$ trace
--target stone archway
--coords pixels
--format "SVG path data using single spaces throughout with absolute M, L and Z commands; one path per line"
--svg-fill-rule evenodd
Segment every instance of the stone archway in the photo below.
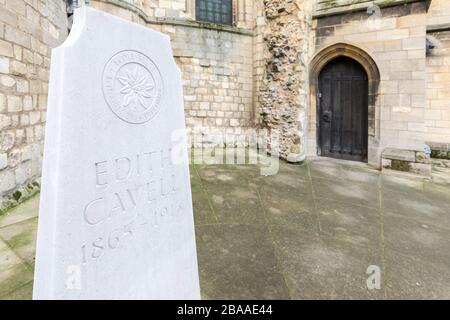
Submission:
M 380 152 L 379 148 L 380 126 L 380 108 L 378 96 L 379 96 L 380 72 L 373 58 L 365 51 L 353 45 L 345 43 L 337 43 L 326 47 L 314 55 L 309 65 L 310 69 L 310 98 L 308 139 L 308 151 L 309 155 L 317 155 L 317 128 L 318 124 L 317 117 L 317 98 L 319 83 L 319 76 L 324 67 L 333 60 L 339 57 L 347 57 L 352 59 L 359 63 L 367 73 L 368 79 L 368 163 L 376 167 L 380 167 Z

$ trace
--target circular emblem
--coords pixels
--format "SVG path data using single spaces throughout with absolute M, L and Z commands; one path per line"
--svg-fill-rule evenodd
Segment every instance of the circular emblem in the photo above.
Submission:
M 159 70 L 152 60 L 140 52 L 128 50 L 118 53 L 110 59 L 105 68 L 103 73 L 102 86 L 105 99 L 114 114 L 124 121 L 135 124 L 140 124 L 150 121 L 158 112 L 160 108 L 160 101 L 163 90 L 163 84 L 162 77 Z

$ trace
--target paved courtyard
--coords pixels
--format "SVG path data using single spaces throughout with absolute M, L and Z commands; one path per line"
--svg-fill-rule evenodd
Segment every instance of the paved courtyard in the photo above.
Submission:
M 279 174 L 268 177 L 261 176 L 257 166 L 191 166 L 191 172 L 202 295 L 204 299 L 387 299 L 450 299 L 450 184 L 441 178 L 438 183 L 383 174 L 354 164 L 322 159 L 318 159 L 302 165 L 293 165 L 281 162 Z M 0 218 L 0 299 L 31 299 L 38 204 L 39 198 L 35 197 Z M 366 272 L 369 266 L 381 269 L 381 289 L 368 290 L 366 282 L 369 276 Z

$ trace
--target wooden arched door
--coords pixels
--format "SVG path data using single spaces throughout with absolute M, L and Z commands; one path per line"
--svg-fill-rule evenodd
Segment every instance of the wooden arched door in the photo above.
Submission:
M 367 162 L 368 140 L 368 79 L 367 74 L 362 66 L 353 59 L 345 57 L 340 57 L 331 61 L 324 67 L 319 76 L 318 105 L 317 119 L 318 129 L 318 153 L 322 156 L 355 161 Z

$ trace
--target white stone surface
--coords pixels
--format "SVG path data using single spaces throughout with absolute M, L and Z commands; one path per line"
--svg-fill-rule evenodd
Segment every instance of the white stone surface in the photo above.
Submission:
M 8 164 L 7 154 L 6 153 L 2 153 L 1 155 L 0 153 L 0 169 L 4 169 Z
M 39 222 L 34 291 L 34 299 L 199 299 L 200 295 L 186 141 L 181 79 L 181 74 L 173 59 L 169 37 L 146 28 L 87 7 L 76 10 L 73 30 L 64 44 L 53 51 L 52 60 Z

